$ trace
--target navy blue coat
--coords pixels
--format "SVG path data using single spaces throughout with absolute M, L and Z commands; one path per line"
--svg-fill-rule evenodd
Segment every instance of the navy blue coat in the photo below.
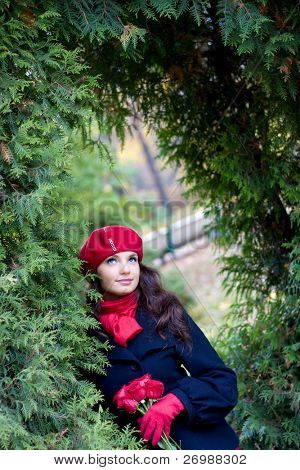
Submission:
M 185 405 L 187 412 L 179 414 L 172 422 L 170 434 L 181 446 L 185 450 L 227 450 L 234 449 L 240 444 L 237 435 L 224 418 L 234 407 L 238 401 L 237 381 L 235 372 L 225 365 L 201 330 L 184 309 L 183 312 L 189 326 L 193 343 L 193 351 L 189 352 L 186 345 L 169 333 L 164 333 L 166 340 L 162 339 L 155 331 L 155 318 L 145 310 L 138 306 L 135 319 L 143 327 L 143 331 L 129 341 L 127 349 L 118 345 L 110 335 L 109 341 L 114 347 L 108 353 L 108 358 L 110 365 L 106 370 L 107 375 L 99 375 L 88 373 L 86 377 L 94 383 L 104 397 L 103 406 L 108 408 L 115 415 L 120 425 L 131 424 L 139 430 L 136 420 L 140 415 L 139 411 L 132 415 L 123 410 L 118 410 L 112 402 L 112 398 L 123 385 L 147 373 L 151 374 L 152 378 L 163 382 L 165 389 L 164 395 L 172 391 Z M 151 440 L 149 444 L 149 449 L 159 449 L 151 446 Z M 190 372 L 189 376 L 181 364 Z

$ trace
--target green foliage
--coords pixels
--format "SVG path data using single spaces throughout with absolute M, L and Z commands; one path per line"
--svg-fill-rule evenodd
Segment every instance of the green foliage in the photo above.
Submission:
M 0 217 L 1 386 L 0 443 L 1 448 L 120 448 L 140 448 L 130 433 L 118 433 L 105 410 L 98 408 L 100 397 L 92 386 L 77 378 L 77 369 L 82 366 L 102 372 L 106 363 L 105 346 L 92 341 L 84 334 L 94 321 L 86 313 L 76 257 L 78 247 L 70 237 L 68 207 L 58 195 L 72 182 L 69 171 L 73 148 L 69 136 L 72 129 L 80 129 L 85 143 L 91 140 L 92 123 L 96 121 L 102 133 L 116 132 L 123 141 L 133 103 L 146 121 L 157 133 L 161 154 L 167 163 L 183 165 L 185 172 L 183 180 L 188 186 L 187 196 L 194 196 L 214 222 L 208 227 L 221 247 L 233 249 L 233 253 L 220 259 L 227 289 L 238 296 L 218 344 L 224 339 L 223 354 L 238 373 L 241 400 L 231 416 L 245 448 L 294 449 L 299 447 L 299 90 L 299 6 L 298 2 L 177 1 L 50 1 L 42 2 L 1 0 L 0 5 L 1 22 L 0 183 L 1 208 Z M 100 144 L 102 158 L 106 147 Z M 85 229 L 84 220 L 78 230 Z
M 242 432 L 242 444 L 244 449 L 280 449 L 299 448 L 300 442 L 299 429 L 300 387 L 299 372 L 300 324 L 296 317 L 299 311 L 299 286 L 295 289 L 290 287 L 295 281 L 293 269 L 290 271 L 291 278 L 287 288 L 281 292 L 277 291 L 267 299 L 262 296 L 259 303 L 258 299 L 253 300 L 252 317 L 251 322 L 245 322 L 242 317 L 249 318 L 250 301 L 246 301 L 234 304 L 230 315 L 232 323 L 223 325 L 216 340 L 223 353 L 223 357 L 234 367 L 238 374 L 240 399 L 238 405 L 230 416 L 230 423 Z M 299 270 L 299 263 L 292 253 L 292 263 L 296 263 Z
M 10 6 L 12 15 L 7 14 L 8 5 L 1 4 L 2 25 L 0 31 L 2 44 L 1 81 L 1 196 L 2 202 L 0 215 L 1 237 L 0 283 L 1 325 L 0 343 L 1 371 L 0 446 L 4 449 L 39 449 L 140 448 L 140 444 L 128 429 L 125 434 L 118 433 L 118 429 L 111 416 L 99 406 L 103 396 L 90 384 L 79 380 L 78 371 L 80 367 L 103 374 L 108 363 L 106 356 L 107 347 L 86 335 L 87 330 L 98 323 L 87 315 L 82 300 L 83 282 L 78 274 L 79 263 L 76 257 L 78 246 L 67 237 L 65 221 L 62 216 L 65 207 L 59 197 L 61 188 L 71 183 L 67 170 L 72 156 L 71 147 L 66 138 L 70 128 L 83 126 L 88 127 L 88 119 L 92 115 L 94 87 L 99 86 L 99 77 L 89 72 L 82 60 L 80 49 L 75 46 L 67 48 L 56 40 L 51 33 L 57 15 L 52 11 L 36 14 L 24 9 L 22 2 Z
M 239 2 L 222 0 L 218 2 L 218 7 L 219 19 L 223 37 L 224 44 L 229 45 L 230 44 L 236 47 L 239 53 L 239 45 L 250 39 L 254 42 L 254 38 L 258 36 L 261 40 L 265 36 L 272 21 L 272 19 L 260 13 L 260 12 L 257 6 L 251 2 Z
M 250 74 L 254 74 L 256 80 L 260 82 L 267 93 L 278 93 L 285 101 L 289 96 L 296 100 L 298 85 L 297 77 L 299 72 L 297 61 L 299 55 L 300 37 L 297 27 L 300 8 L 298 2 L 280 2 L 270 5 L 266 2 L 257 1 L 253 2 L 237 2 L 233 0 L 218 0 L 218 17 L 220 24 L 224 43 L 233 47 L 239 55 L 249 56 L 250 60 L 245 62 L 245 66 Z
M 125 96 L 130 96 L 147 122 L 157 133 L 161 156 L 169 163 L 183 165 L 185 174 L 181 181 L 189 187 L 185 194 L 197 199 L 196 207 L 205 205 L 205 213 L 214 221 L 207 226 L 217 244 L 224 249 L 231 248 L 231 253 L 220 258 L 228 292 L 236 295 L 227 326 L 227 339 L 223 354 L 237 371 L 240 389 L 240 405 L 233 413 L 235 427 L 244 446 L 248 448 L 281 449 L 294 449 L 299 447 L 297 432 L 299 410 L 296 405 L 299 394 L 299 356 L 290 373 L 279 353 L 288 351 L 291 357 L 298 343 L 299 278 L 291 273 L 299 263 L 299 178 L 299 69 L 298 64 L 299 34 L 299 6 L 293 2 L 280 3 L 220 1 L 209 6 L 200 27 L 187 15 L 175 22 L 167 18 L 161 19 L 158 25 L 148 17 L 147 25 L 151 24 L 151 34 L 144 35 L 143 60 L 138 62 L 120 55 L 116 48 L 110 62 L 100 61 L 94 71 L 102 70 L 102 79 L 109 81 L 109 87 L 104 86 L 104 96 L 112 96 L 111 87 L 121 91 L 113 99 L 115 107 L 121 109 Z M 140 15 L 134 25 L 145 28 L 145 20 Z M 271 397 L 272 408 L 267 409 L 267 397 Z M 102 55 L 106 56 L 108 49 L 103 44 Z M 253 367 L 251 362 L 257 350 L 257 359 Z M 276 347 L 276 338 L 281 338 L 281 345 Z M 261 327 L 266 333 L 262 342 Z M 279 321 L 282 315 L 289 320 Z M 251 377 L 247 371 L 253 369 Z

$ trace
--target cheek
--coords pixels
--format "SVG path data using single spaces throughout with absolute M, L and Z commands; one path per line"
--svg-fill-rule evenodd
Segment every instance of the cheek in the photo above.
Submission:
M 108 267 L 110 268 L 104 268 L 102 269 L 100 274 L 99 274 L 102 280 L 102 283 L 107 284 L 111 283 L 111 282 L 117 278 L 117 274 L 116 269 L 113 269 L 113 266 Z
M 140 274 L 140 268 L 138 264 L 136 267 L 135 265 L 135 268 L 133 272 L 134 272 L 136 278 L 139 278 Z
M 131 267 L 132 269 L 135 273 L 140 271 L 140 267 L 138 263 L 131 263 Z

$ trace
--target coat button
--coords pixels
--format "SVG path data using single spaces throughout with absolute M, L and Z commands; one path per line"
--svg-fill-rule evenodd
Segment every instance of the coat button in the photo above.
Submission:
M 138 370 L 138 365 L 134 363 L 131 365 L 131 369 L 134 370 Z

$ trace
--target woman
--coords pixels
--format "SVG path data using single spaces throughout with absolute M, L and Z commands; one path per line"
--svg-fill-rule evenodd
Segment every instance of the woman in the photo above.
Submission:
M 234 449 L 238 448 L 238 437 L 224 418 L 236 405 L 238 397 L 236 375 L 232 369 L 226 367 L 201 330 L 184 309 L 176 295 L 162 288 L 159 272 L 142 264 L 143 252 L 142 238 L 130 227 L 118 225 L 111 225 L 94 230 L 85 242 L 80 251 L 79 259 L 83 261 L 82 270 L 84 274 L 91 272 L 97 275 L 90 287 L 99 291 L 102 295 L 101 301 L 91 303 L 95 317 L 99 320 L 100 331 L 94 332 L 100 340 L 107 339 L 114 346 L 108 353 L 109 366 L 105 376 L 89 373 L 85 377 L 93 381 L 104 397 L 104 405 L 117 416 L 120 425 L 129 424 L 138 425 L 140 433 L 151 449 L 155 449 L 163 431 L 179 443 L 182 449 L 221 450 Z M 164 383 L 164 396 L 150 406 L 149 410 L 139 418 L 116 408 L 113 401 L 115 395 L 123 386 L 145 374 L 150 374 L 151 378 Z

